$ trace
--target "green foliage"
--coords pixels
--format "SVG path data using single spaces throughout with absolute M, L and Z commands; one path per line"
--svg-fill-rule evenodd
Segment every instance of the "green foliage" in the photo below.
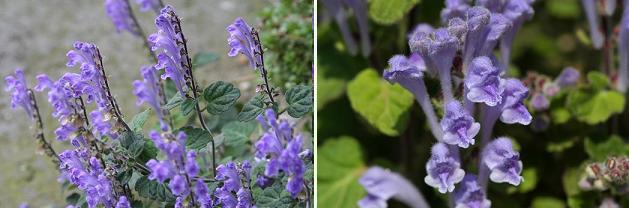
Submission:
M 171 110 L 181 105 L 185 100 L 179 93 L 177 93 L 173 95 L 163 107 L 164 109 Z
M 550 1 L 545 1 L 547 10 L 548 10 L 548 13 L 554 16 L 562 18 L 578 18 L 581 14 L 580 2 L 576 0 L 552 0 Z
M 420 0 L 369 0 L 369 15 L 371 19 L 380 24 L 387 25 L 393 24 L 403 18 L 406 13 L 412 9 Z
M 257 123 L 253 121 L 246 122 L 235 121 L 228 123 L 222 128 L 222 132 L 224 137 L 224 144 L 227 146 L 239 146 L 244 145 L 248 141 L 249 141 L 251 136 L 253 132 L 257 127 Z
M 210 63 L 217 61 L 219 59 L 219 55 L 213 52 L 206 51 L 208 52 L 199 52 L 195 54 L 192 60 L 193 69 L 194 68 L 198 68 Z
M 186 149 L 196 150 L 200 150 L 206 147 L 209 142 L 213 139 L 209 132 L 206 131 L 200 128 L 196 128 L 187 126 L 189 127 L 184 127 L 178 130 L 178 131 L 182 131 L 186 133 L 187 137 L 186 142 Z
M 295 118 L 299 118 L 310 112 L 313 108 L 313 104 L 314 100 L 313 95 L 313 90 L 312 86 L 299 85 L 291 88 L 285 93 L 286 101 L 288 104 L 287 113 L 291 116 Z
M 408 118 L 403 115 L 407 115 L 409 109 L 413 103 L 413 95 L 398 85 L 392 85 L 385 81 L 373 69 L 365 69 L 353 80 L 348 84 L 347 93 L 353 109 L 357 112 L 371 124 L 383 133 L 390 136 L 397 136 Z
M 187 116 L 193 111 L 194 111 L 196 105 L 198 101 L 199 100 L 193 99 L 185 99 L 181 104 L 181 112 L 183 116 Z
M 149 110 L 151 109 L 147 109 L 142 112 L 134 116 L 129 126 L 132 130 L 136 132 L 141 131 L 143 127 L 146 122 L 151 111 Z
M 600 72 L 596 71 L 589 71 L 587 75 L 587 79 L 591 86 L 593 88 L 596 90 L 600 90 L 604 89 L 610 85 L 610 82 L 608 77 L 604 74 Z
M 360 147 L 356 140 L 350 137 L 339 137 L 341 138 L 328 139 L 319 149 L 317 157 L 317 167 L 318 173 L 317 177 L 318 185 L 318 207 L 355 207 L 358 200 L 359 200 L 366 194 L 363 188 L 358 182 L 358 180 L 366 168 L 364 164 Z
M 165 184 L 161 184 L 158 182 L 153 180 L 149 180 L 146 176 L 141 176 L 135 184 L 135 190 L 140 196 L 162 202 L 174 202 L 175 198 L 172 194 L 169 188 Z
M 539 179 L 538 178 L 538 172 L 536 168 L 526 168 L 526 165 L 522 173 L 522 178 L 523 176 L 524 180 L 519 186 L 515 187 L 509 187 L 508 192 L 512 193 L 517 192 L 522 193 L 526 193 L 533 190 L 537 185 Z
M 613 135 L 607 139 L 597 143 L 593 141 L 589 138 L 586 137 L 584 147 L 585 147 L 585 151 L 593 160 L 601 162 L 608 158 L 610 156 L 616 156 L 629 155 L 629 144 L 626 144 L 618 135 Z
M 289 208 L 294 207 L 295 204 L 292 198 L 288 192 L 284 191 L 284 187 L 280 183 L 276 182 L 272 186 L 262 189 L 258 187 L 254 187 L 253 192 L 256 197 L 256 203 L 257 207 L 265 207 L 272 208 L 270 207 L 285 208 Z
M 611 116 L 616 113 L 619 113 L 623 111 L 625 103 L 625 99 L 623 95 L 614 91 L 600 91 L 578 90 L 574 90 L 568 94 L 566 101 L 566 106 L 578 120 L 590 124 L 595 124 L 606 121 Z
M 233 86 L 233 84 L 220 81 L 218 81 L 211 84 L 204 90 L 203 95 L 204 98 L 207 102 L 207 111 L 210 113 L 215 115 L 220 114 L 226 111 L 236 103 L 241 94 L 239 89 Z
M 142 152 L 144 148 L 145 144 L 142 134 L 138 133 L 130 132 L 127 131 L 123 132 L 120 138 L 120 143 L 123 148 L 124 148 L 129 152 L 131 156 L 135 157 L 139 156 Z
M 257 95 L 253 97 L 243 106 L 243 107 L 241 111 L 238 115 L 238 120 L 244 122 L 249 121 L 254 119 L 260 114 L 264 111 L 265 107 L 264 106 L 264 100 L 263 102 L 264 96 L 262 95 Z
M 534 198 L 531 207 L 534 208 L 562 208 L 566 207 L 565 203 L 561 200 L 553 197 L 549 197 L 542 196 Z

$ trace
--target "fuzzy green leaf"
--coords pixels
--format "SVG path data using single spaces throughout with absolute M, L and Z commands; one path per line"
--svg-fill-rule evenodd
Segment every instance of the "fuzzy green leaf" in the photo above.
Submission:
M 146 110 L 134 116 L 129 126 L 133 131 L 141 131 L 148 118 L 150 111 L 150 109 L 146 109 Z
M 177 93 L 169 99 L 166 105 L 163 106 L 164 109 L 171 110 L 179 106 L 184 102 L 185 98 L 184 98 L 178 93 Z
M 224 138 L 224 142 L 226 146 L 239 146 L 245 144 L 249 140 L 251 135 L 257 126 L 255 122 L 247 122 L 233 121 L 223 126 L 222 131 Z
M 135 185 L 135 189 L 140 196 L 151 199 L 163 202 L 171 202 L 175 201 L 175 197 L 174 197 L 169 189 L 165 184 L 161 184 L 156 181 L 150 180 L 145 176 L 141 176 L 137 181 Z
M 196 68 L 201 67 L 207 64 L 211 63 L 219 59 L 219 55 L 213 52 L 199 52 L 195 54 L 193 58 L 193 67 Z
M 295 118 L 299 118 L 303 116 L 309 112 L 313 109 L 313 91 L 311 86 L 299 85 L 293 87 L 287 91 L 285 95 L 288 105 L 287 113 L 291 116 Z
M 612 114 L 623 112 L 625 101 L 624 95 L 614 91 L 595 91 L 595 92 L 580 90 L 576 90 L 569 93 L 566 102 L 566 108 L 570 110 L 576 117 L 580 121 L 590 124 L 597 124 L 606 121 Z
M 181 112 L 183 116 L 186 116 L 190 114 L 195 108 L 197 101 L 198 100 L 192 99 L 185 99 L 181 105 Z
M 629 144 L 626 144 L 620 137 L 616 135 L 612 135 L 611 137 L 602 142 L 597 142 L 599 143 L 593 142 L 591 138 L 586 138 L 584 146 L 586 152 L 590 157 L 596 161 L 602 162 L 611 156 L 629 155 Z
M 371 19 L 380 24 L 386 25 L 390 25 L 402 19 L 406 13 L 410 11 L 420 0 L 369 0 L 369 15 Z
M 318 207 L 356 207 L 358 202 L 365 194 L 364 188 L 357 182 L 366 168 L 364 164 L 361 150 L 358 142 L 354 139 L 350 137 L 343 137 L 336 139 L 328 139 L 319 149 L 317 157 L 317 178 L 319 203 Z
M 263 97 L 262 95 L 259 95 L 252 97 L 243 107 L 241 111 L 238 115 L 238 120 L 244 122 L 249 121 L 254 119 L 260 114 L 264 111 L 264 106 Z
M 189 149 L 199 150 L 206 147 L 208 143 L 212 140 L 212 137 L 209 132 L 206 131 L 200 128 L 196 128 L 188 126 L 180 129 L 178 130 L 185 132 L 187 136 L 186 143 L 186 148 Z
M 207 111 L 212 114 L 217 115 L 229 110 L 231 106 L 233 106 L 241 95 L 240 90 L 232 84 L 221 81 L 218 81 L 211 84 L 204 90 L 203 94 L 204 98 L 207 102 Z

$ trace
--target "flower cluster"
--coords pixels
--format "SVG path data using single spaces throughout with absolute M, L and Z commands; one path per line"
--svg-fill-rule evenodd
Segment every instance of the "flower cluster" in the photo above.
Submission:
M 115 27 L 118 32 L 127 31 L 134 35 L 138 36 L 141 35 L 137 23 L 133 20 L 132 15 L 131 7 L 128 2 L 128 0 L 106 0 L 104 4 L 105 4 L 105 10 L 107 14 L 113 23 Z
M 231 49 L 228 54 L 231 58 L 239 54 L 242 54 L 247 57 L 250 67 L 256 70 L 261 63 L 261 58 L 259 53 L 261 53 L 259 43 L 255 38 L 252 32 L 254 32 L 252 27 L 250 27 L 242 18 L 238 18 L 225 29 L 229 32 L 228 43 Z
M 524 82 L 526 85 L 532 92 L 530 104 L 533 110 L 538 111 L 542 111 L 547 110 L 550 106 L 550 98 L 557 96 L 560 91 L 566 89 L 576 86 L 577 83 L 580 77 L 580 72 L 572 67 L 565 67 L 557 77 L 552 81 L 550 77 L 539 74 L 533 72 L 529 72 Z
M 264 176 L 260 177 L 256 183 L 260 185 L 265 184 L 266 177 L 277 177 L 280 171 L 289 176 L 288 182 L 285 189 L 295 198 L 301 191 L 304 184 L 304 175 L 306 167 L 300 156 L 302 152 L 303 137 L 300 135 L 293 136 L 293 127 L 285 120 L 278 120 L 275 112 L 271 109 L 266 109 L 265 116 L 259 115 L 257 118 L 265 132 L 259 140 L 255 143 L 256 153 L 255 155 L 258 160 L 266 160 L 267 164 L 264 172 Z
M 188 74 L 191 67 L 187 54 L 181 53 L 185 48 L 185 40 L 182 33 L 179 19 L 175 12 L 174 8 L 168 5 L 161 10 L 159 15 L 155 20 L 155 24 L 157 28 L 157 32 L 149 35 L 148 40 L 151 45 L 151 50 L 157 52 L 158 63 L 154 67 L 158 69 L 164 69 L 164 72 L 161 77 L 164 80 L 168 79 L 172 80 L 182 97 L 186 96 L 189 88 L 186 81 L 189 80 Z
M 359 182 L 367 191 L 367 195 L 357 203 L 361 207 L 386 207 L 386 201 L 391 198 L 393 198 L 406 204 L 413 205 L 413 207 L 428 207 L 427 203 L 417 188 L 414 187 L 412 183 L 400 175 L 377 166 L 375 166 L 368 169 L 359 180 Z
M 5 76 L 6 86 L 5 90 L 8 92 L 11 92 L 11 107 L 14 109 L 20 107 L 28 114 L 29 118 L 32 118 L 34 113 L 34 106 L 33 108 L 31 97 L 29 93 L 29 89 L 23 72 L 21 69 L 16 69 L 14 74 L 6 77 Z
M 168 125 L 165 121 L 165 113 L 162 109 L 163 96 L 163 92 L 159 83 L 159 79 L 157 74 L 157 70 L 151 66 L 145 66 L 141 68 L 141 73 L 143 80 L 137 80 L 133 82 L 134 89 L 134 93 L 138 98 L 137 104 L 147 103 L 155 111 L 157 116 L 160 121 L 160 126 L 162 131 L 168 131 Z
M 448 26 L 440 28 L 434 28 L 420 23 L 409 36 L 410 57 L 396 55 L 389 60 L 390 68 L 385 70 L 383 77 L 391 83 L 398 83 L 413 94 L 422 108 L 432 131 L 438 142 L 432 148 L 432 155 L 426 165 L 425 183 L 436 188 L 442 193 L 454 192 L 456 207 L 489 207 L 491 203 L 485 196 L 488 178 L 497 183 L 507 182 L 513 185 L 519 185 L 522 180 L 521 174 L 522 166 L 518 153 L 513 150 L 510 140 L 506 138 L 499 138 L 492 141 L 492 131 L 497 119 L 507 124 L 530 124 L 532 117 L 523 102 L 528 96 L 528 90 L 519 79 L 505 77 L 506 68 L 509 64 L 509 55 L 515 35 L 524 22 L 532 17 L 533 13 L 530 0 L 496 1 L 489 0 L 476 2 L 476 6 L 469 5 L 467 1 L 455 0 L 446 0 L 446 8 L 441 11 L 442 21 Z M 481 133 L 480 146 L 481 150 L 478 177 L 462 169 L 459 148 L 469 148 L 477 143 L 475 137 Z M 443 98 L 443 116 L 439 123 L 423 79 L 435 75 L 439 81 Z M 496 57 L 493 52 L 500 45 L 500 57 Z M 479 123 L 474 120 L 477 113 L 483 118 Z M 361 203 L 361 207 L 368 207 L 368 204 Z M 369 204 L 378 207 L 383 205 Z M 567 77 L 568 82 L 573 77 Z M 373 201 L 379 203 L 383 201 Z
M 252 201 L 252 194 L 249 186 L 251 179 L 251 166 L 248 161 L 243 161 L 240 165 L 230 162 L 221 165 L 217 167 L 217 171 L 216 180 L 223 182 L 222 186 L 216 188 L 214 192 L 215 196 L 217 199 L 217 205 L 220 204 L 224 207 L 230 207 L 249 208 L 253 206 Z
M 75 184 L 78 188 L 86 193 L 86 200 L 89 207 L 97 207 L 100 203 L 106 207 L 112 207 L 115 203 L 115 199 L 111 182 L 106 176 L 103 168 L 100 162 L 97 158 L 92 156 L 84 149 L 76 149 L 74 150 L 66 150 L 59 155 L 61 162 L 60 167 L 64 175 L 69 179 L 71 183 Z M 126 200 L 126 198 L 121 200 Z

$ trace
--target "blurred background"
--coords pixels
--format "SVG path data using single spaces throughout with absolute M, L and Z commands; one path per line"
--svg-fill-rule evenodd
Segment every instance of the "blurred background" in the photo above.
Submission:
M 447 207 L 447 197 L 424 183 L 425 165 L 430 155 L 430 148 L 436 141 L 427 129 L 423 113 L 415 101 L 408 110 L 387 108 L 386 113 L 379 104 L 359 102 L 374 99 L 401 99 L 404 90 L 396 90 L 381 77 L 383 69 L 388 68 L 387 60 L 395 54 L 409 55 L 407 34 L 419 23 L 428 23 L 434 27 L 441 27 L 440 13 L 444 6 L 444 0 L 369 1 L 365 8 L 324 4 L 332 1 L 318 0 L 318 60 L 317 64 L 318 94 L 318 138 L 318 200 L 321 207 L 355 207 L 358 200 L 365 196 L 365 191 L 357 181 L 369 166 L 378 165 L 399 173 L 413 182 L 434 207 Z M 586 175 L 586 166 L 594 162 L 603 162 L 611 156 L 629 156 L 627 112 L 609 116 L 627 109 L 623 98 L 609 102 L 596 99 L 588 95 L 613 91 L 615 72 L 604 72 L 602 68 L 602 51 L 593 49 L 586 17 L 579 0 L 539 0 L 533 3 L 535 13 L 532 19 L 526 22 L 516 35 L 507 76 L 519 78 L 526 83 L 531 95 L 544 91 L 543 83 L 550 83 L 565 67 L 573 66 L 581 75 L 577 87 L 563 90 L 556 95 L 547 97 L 550 104 L 546 109 L 534 109 L 526 102 L 534 119 L 530 126 L 497 124 L 492 135 L 513 137 L 524 164 L 524 183 L 517 187 L 495 183 L 490 185 L 488 196 L 494 207 L 598 207 L 603 199 L 610 198 L 622 206 L 628 206 L 627 193 L 609 188 L 602 191 L 585 191 L 577 185 Z M 356 96 L 354 101 L 350 101 L 349 85 L 374 87 L 362 90 L 387 89 L 392 90 L 368 98 Z M 378 115 L 398 111 L 400 117 L 382 118 L 374 128 L 373 121 L 365 120 L 364 114 Z M 467 164 L 477 164 L 478 147 L 462 152 Z M 608 19 L 615 26 L 619 23 L 623 6 L 619 0 L 614 15 Z M 337 20 L 339 8 L 344 12 L 340 20 L 348 27 L 349 37 L 343 37 Z M 431 79 L 426 83 L 432 97 L 439 96 L 437 80 Z M 358 73 L 369 68 L 377 74 L 360 80 L 355 79 Z M 603 88 L 596 88 L 591 85 L 603 72 Z M 361 33 L 361 15 L 366 19 L 368 33 Z M 405 207 L 394 200 L 389 200 L 389 207 Z M 585 99 L 567 99 L 581 93 L 586 94 Z M 371 51 L 364 50 L 362 41 L 369 42 Z M 461 167 L 475 172 L 475 165 Z M 613 38 L 619 29 L 611 28 Z M 378 112 L 364 112 L 379 107 Z M 617 55 L 612 62 L 618 67 Z M 334 155 L 345 154 L 342 160 Z
M 112 91 L 128 119 L 146 106 L 136 107 L 136 99 L 132 92 L 132 80 L 140 79 L 139 68 L 143 65 L 151 64 L 152 60 L 147 58 L 147 52 L 141 39 L 126 32 L 117 33 L 103 6 L 104 1 L 74 1 L 56 0 L 46 1 L 28 0 L 22 1 L 0 0 L 0 74 L 3 78 L 18 68 L 22 68 L 31 87 L 36 84 L 35 75 L 45 73 L 55 79 L 65 72 L 71 70 L 66 67 L 66 53 L 75 41 L 93 42 L 100 48 Z M 172 4 L 183 22 L 182 27 L 188 41 L 189 50 L 192 55 L 203 53 L 211 62 L 195 70 L 201 85 L 220 80 L 234 83 L 243 92 L 242 101 L 254 95 L 258 76 L 248 65 L 247 60 L 242 57 L 232 58 L 227 56 L 228 49 L 226 27 L 237 17 L 242 17 L 254 27 L 260 29 L 263 44 L 273 55 L 277 49 L 288 50 L 294 48 L 307 49 L 266 58 L 272 82 L 282 88 L 298 83 L 311 82 L 312 75 L 312 60 L 301 60 L 298 67 L 294 57 L 305 55 L 312 58 L 312 35 L 311 12 L 303 12 L 308 18 L 295 15 L 295 11 L 312 11 L 312 3 L 297 7 L 289 1 L 269 0 L 252 1 L 246 0 L 197 0 L 171 1 L 165 0 L 164 4 Z M 16 207 L 25 201 L 32 207 L 64 207 L 66 194 L 57 179 L 58 173 L 55 166 L 44 156 L 36 154 L 37 150 L 26 114 L 20 109 L 14 111 L 10 107 L 10 96 L 4 91 L 0 91 L 0 110 L 0 185 L 0 207 Z M 50 115 L 51 109 L 44 94 L 38 93 L 37 97 L 44 120 L 47 138 L 59 153 L 69 146 L 54 140 L 53 131 L 58 122 Z M 154 19 L 155 15 L 152 11 L 141 13 L 134 0 L 130 0 L 135 14 L 146 34 L 155 32 Z M 291 59 L 294 63 L 278 67 L 277 62 Z M 291 75 L 281 75 L 283 71 L 292 71 Z

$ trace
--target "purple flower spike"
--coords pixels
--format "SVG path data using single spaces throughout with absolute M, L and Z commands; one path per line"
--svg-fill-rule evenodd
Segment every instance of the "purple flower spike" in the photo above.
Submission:
M 409 181 L 397 173 L 391 172 L 380 167 L 374 166 L 365 171 L 359 180 L 359 183 L 364 187 L 367 192 L 367 196 L 366 196 L 358 202 L 359 207 L 364 208 L 386 208 L 387 205 L 386 201 L 392 198 L 402 202 L 412 207 L 429 207 L 419 190 Z
M 176 171 L 172 164 L 168 161 L 159 161 L 152 159 L 146 163 L 146 165 L 150 170 L 150 174 L 147 179 L 153 180 L 157 180 L 161 183 L 165 183 L 163 182 L 167 179 L 170 179 L 175 173 Z
M 155 20 L 155 24 L 157 28 L 157 32 L 152 34 L 148 37 L 148 40 L 151 45 L 151 50 L 157 52 L 158 63 L 155 66 L 155 68 L 165 70 L 161 77 L 163 80 L 169 78 L 174 82 L 176 87 L 184 98 L 188 90 L 185 79 L 188 69 L 184 67 L 184 58 L 181 53 L 184 41 L 178 24 L 179 20 L 175 13 L 174 8 L 167 4 L 161 11 L 159 16 Z
M 489 106 L 495 106 L 502 101 L 502 97 L 501 95 L 504 90 L 502 82 L 505 82 L 500 76 L 500 70 L 496 67 L 494 67 L 491 59 L 485 56 L 481 56 L 474 59 L 471 64 L 466 75 L 464 84 L 468 91 L 467 90 L 466 98 L 473 102 L 479 103 L 483 103 Z
M 514 151 L 510 139 L 504 137 L 500 137 L 488 144 L 484 149 L 482 155 L 482 161 L 489 169 L 491 171 L 490 178 L 493 182 L 500 183 L 506 182 L 516 186 L 520 184 L 524 179 L 520 175 L 522 171 L 522 163 L 519 158 L 519 152 Z
M 106 176 L 99 162 L 99 160 L 94 157 L 90 157 L 79 150 L 67 150 L 59 154 L 60 162 L 60 170 L 69 180 L 73 184 L 85 193 L 86 200 L 89 207 L 96 207 L 101 204 L 105 207 L 114 207 L 115 201 L 112 184 Z
M 548 109 L 550 102 L 546 96 L 544 94 L 540 93 L 534 93 L 531 99 L 531 105 L 533 108 L 534 109 L 540 111 Z
M 427 175 L 424 179 L 425 183 L 434 188 L 438 188 L 440 193 L 452 192 L 455 188 L 454 184 L 459 183 L 463 178 L 466 172 L 460 168 L 460 163 L 452 155 L 449 150 L 447 145 L 442 143 L 433 144 L 431 157 L 426 165 Z
M 511 78 L 505 80 L 504 85 L 503 99 L 501 104 L 501 108 L 502 112 L 500 116 L 500 120 L 505 123 L 510 124 L 519 123 L 523 125 L 527 125 L 530 124 L 532 117 L 525 105 L 523 103 L 524 99 L 528 96 L 528 89 L 524 86 L 520 80 Z
M 421 33 L 428 34 L 434 31 L 434 28 L 429 24 L 423 23 L 419 23 L 421 24 L 416 25 L 414 29 L 407 35 L 407 38 L 410 40 L 414 36 Z
M 69 122 L 75 114 L 77 108 L 76 107 L 73 101 L 72 94 L 73 94 L 69 89 L 65 87 L 65 84 L 61 82 L 61 80 L 53 82 L 48 76 L 44 74 L 39 74 L 37 78 L 39 82 L 37 86 L 35 86 L 35 90 L 40 91 L 48 89 L 48 101 L 54 109 L 52 115 L 59 121 L 60 125 L 55 131 L 56 139 L 60 141 L 65 141 L 73 135 L 78 128 L 73 122 Z
M 500 48 L 501 52 L 501 58 L 504 66 L 508 66 L 510 61 L 510 57 L 511 47 L 515 36 L 518 31 L 521 27 L 525 21 L 531 19 L 534 13 L 534 11 L 530 4 L 534 1 L 531 0 L 511 0 L 506 3 L 503 13 L 506 17 L 512 21 L 512 26 L 510 30 L 506 31 L 501 40 Z
M 140 9 L 141 12 L 146 12 L 150 10 L 152 10 L 156 13 L 159 14 L 161 7 L 162 7 L 161 2 L 160 0 L 135 0 L 135 2 L 141 6 Z
M 476 0 L 476 4 L 477 6 L 481 6 L 486 8 L 493 13 L 503 12 L 502 11 L 505 1 L 503 0 Z
M 232 57 L 240 53 L 244 55 L 248 58 L 249 64 L 255 71 L 258 64 L 261 64 L 260 56 L 257 55 L 259 47 L 252 33 L 252 29 L 243 19 L 239 17 L 233 23 L 229 25 L 226 29 L 229 33 L 228 42 L 231 48 L 228 55 Z
M 241 181 L 249 181 L 251 180 L 246 173 L 249 172 L 250 167 L 247 161 L 245 161 L 239 166 L 232 162 L 228 162 L 227 164 L 222 164 L 217 167 L 217 171 L 216 180 L 223 182 L 223 186 L 215 188 L 214 195 L 217 199 L 217 204 L 221 204 L 222 207 L 231 208 L 247 208 L 252 207 L 251 198 L 251 194 L 248 189 L 241 184 Z
M 618 79 L 618 89 L 622 92 L 626 92 L 629 85 L 629 2 L 624 0 L 624 9 L 621 22 L 620 21 L 619 27 L 620 29 L 618 38 L 619 42 L 618 45 L 618 54 L 620 62 L 619 68 Z
M 438 72 L 444 97 L 448 100 L 453 99 L 451 76 L 451 70 L 452 62 L 456 54 L 459 43 L 456 37 L 450 34 L 446 28 L 440 28 L 430 34 L 418 33 L 408 42 L 412 53 L 418 53 L 423 59 L 428 67 L 433 70 Z
M 441 10 L 441 20 L 447 23 L 450 19 L 455 18 L 465 18 L 465 14 L 469 7 L 470 7 L 465 0 L 446 0 L 445 3 L 445 8 Z
M 169 188 L 175 196 L 187 196 L 188 192 L 188 188 L 187 187 L 185 178 L 181 175 L 175 175 L 170 181 L 168 185 Z
M 14 109 L 18 107 L 18 106 L 24 109 L 24 111 L 28 114 L 29 118 L 33 119 L 34 109 L 31 98 L 28 91 L 29 91 L 24 75 L 23 71 L 20 69 L 16 69 L 14 75 L 9 75 L 5 77 L 6 85 L 5 91 L 11 92 L 11 107 Z
M 481 51 L 476 55 L 488 56 L 492 53 L 498 42 L 503 35 L 512 28 L 512 21 L 507 18 L 503 15 L 499 13 L 492 13 L 491 16 L 489 26 L 489 31 L 486 38 L 485 42 L 482 47 Z
M 597 12 L 596 0 L 581 0 L 582 5 L 584 8 L 586 15 L 590 28 L 590 36 L 594 49 L 598 49 L 602 48 L 603 44 L 603 34 L 601 30 L 600 31 L 599 18 Z
M 206 185 L 206 184 L 202 182 L 204 181 L 198 180 L 197 181 L 194 188 L 194 192 L 195 196 L 198 200 L 198 201 L 201 206 L 201 208 L 212 208 L 213 206 L 213 202 L 207 186 Z
M 463 180 L 460 185 L 457 189 L 454 194 L 455 198 L 456 208 L 491 208 L 491 201 L 488 200 L 481 186 L 478 184 L 476 175 L 471 174 L 466 174 Z
M 444 133 L 443 142 L 453 145 L 457 145 L 462 148 L 467 148 L 475 143 L 474 138 L 480 129 L 480 124 L 474 121 L 474 118 L 470 115 L 468 111 L 463 108 L 461 104 L 457 101 L 451 101 L 446 104 L 444 117 L 441 121 L 441 126 Z
M 466 65 L 472 61 L 473 57 L 476 57 L 483 47 L 489 33 L 490 29 L 489 25 L 491 17 L 489 10 L 483 7 L 476 6 L 467 10 L 466 14 L 467 22 L 466 21 L 467 29 L 467 33 L 465 38 L 463 42 L 465 44 L 463 53 L 464 65 Z
M 161 107 L 162 102 L 163 98 L 160 96 L 163 96 L 159 82 L 157 72 L 155 68 L 151 66 L 145 66 L 141 68 L 141 73 L 143 77 L 143 81 L 137 80 L 133 82 L 134 88 L 134 93 L 138 99 L 137 101 L 137 105 L 141 105 L 142 103 L 146 103 L 150 105 L 156 113 L 160 121 L 161 131 L 167 131 L 169 127 L 168 126 L 164 119 L 164 112 Z
M 131 18 L 131 8 L 127 0 L 105 0 L 105 10 L 107 14 L 113 23 L 116 28 L 117 32 L 127 31 L 136 36 L 141 36 L 135 21 Z
M 129 202 L 125 196 L 120 196 L 115 208 L 131 208 L 131 206 Z

